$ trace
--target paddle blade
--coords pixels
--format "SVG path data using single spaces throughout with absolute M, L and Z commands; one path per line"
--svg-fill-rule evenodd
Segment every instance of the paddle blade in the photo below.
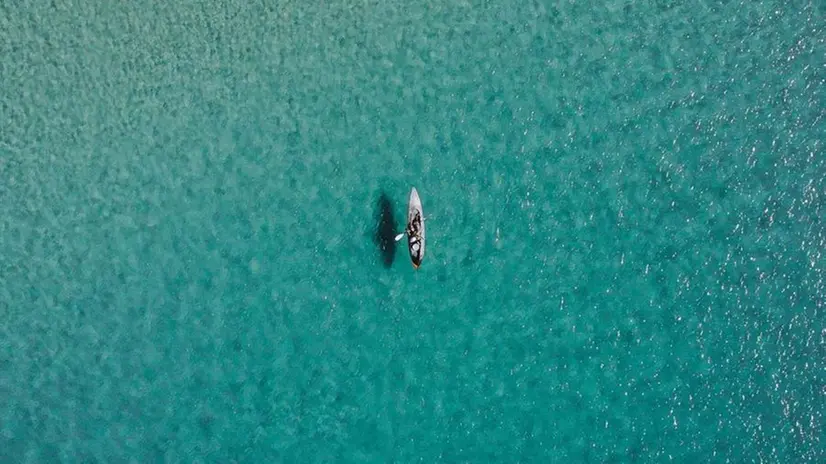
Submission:
M 402 239 L 404 235 L 404 233 L 402 233 L 398 234 L 395 238 L 395 241 L 398 241 Z

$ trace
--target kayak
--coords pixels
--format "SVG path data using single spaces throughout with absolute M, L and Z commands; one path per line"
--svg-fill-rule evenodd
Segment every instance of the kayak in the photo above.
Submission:
M 420 198 L 415 187 L 411 191 L 409 199 L 407 224 L 405 232 L 396 237 L 397 241 L 407 234 L 408 242 L 408 250 L 414 268 L 418 269 L 422 262 L 425 252 L 425 230 L 423 210 Z

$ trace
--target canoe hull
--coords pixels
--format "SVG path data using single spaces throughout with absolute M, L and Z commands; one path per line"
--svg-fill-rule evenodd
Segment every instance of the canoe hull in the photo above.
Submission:
M 411 191 L 409 199 L 407 231 L 408 245 L 408 249 L 413 267 L 419 269 L 425 254 L 425 230 L 423 209 L 420 198 L 417 191 L 414 186 Z

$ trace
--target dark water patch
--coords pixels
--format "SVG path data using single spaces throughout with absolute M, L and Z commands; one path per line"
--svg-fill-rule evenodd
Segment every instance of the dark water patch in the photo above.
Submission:
M 382 192 L 377 203 L 376 216 L 376 233 L 374 238 L 379 250 L 383 264 L 386 268 L 390 268 L 393 263 L 396 251 L 396 243 L 395 241 L 396 229 L 394 221 L 394 213 L 392 204 L 386 193 Z

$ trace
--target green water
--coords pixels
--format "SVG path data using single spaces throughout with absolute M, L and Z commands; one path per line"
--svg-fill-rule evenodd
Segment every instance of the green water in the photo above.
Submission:
M 333 2 L 92 2 L 5 2 L 0 13 L 0 462 L 401 462 L 733 462 L 817 463 L 826 461 L 826 256 L 826 9 L 821 1 L 671 1 Z M 418 272 L 389 236 L 402 230 L 410 187 L 422 196 L 427 222 L 427 256 Z

